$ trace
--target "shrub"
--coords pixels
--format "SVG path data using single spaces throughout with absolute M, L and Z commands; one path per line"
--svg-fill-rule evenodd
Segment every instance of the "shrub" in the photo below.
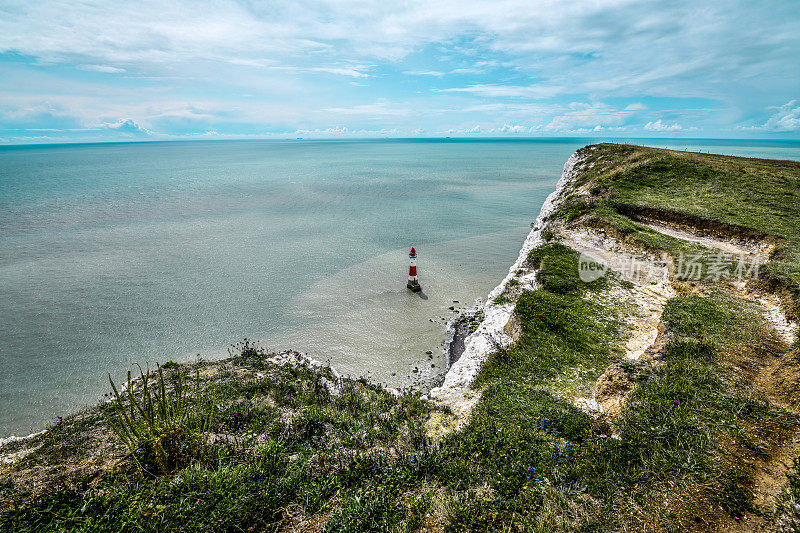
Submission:
M 505 294 L 501 294 L 492 301 L 496 305 L 504 305 L 510 303 L 509 299 Z
M 199 373 L 195 376 L 194 394 L 189 396 L 187 384 L 180 372 L 175 372 L 173 381 L 169 390 L 165 382 L 162 367 L 157 367 L 158 380 L 154 387 L 150 385 L 150 374 L 143 372 L 140 366 L 141 396 L 139 400 L 133 390 L 130 371 L 128 375 L 127 389 L 121 395 L 109 373 L 109 379 L 114 393 L 113 414 L 108 417 L 109 424 L 127 447 L 139 468 L 152 475 L 169 473 L 184 467 L 199 455 L 205 441 L 205 436 L 213 416 L 213 400 L 200 394 Z

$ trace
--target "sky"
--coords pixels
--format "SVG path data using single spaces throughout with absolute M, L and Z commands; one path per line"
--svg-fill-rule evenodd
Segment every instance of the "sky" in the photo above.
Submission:
M 800 5 L 797 0 L 697 1 L 559 0 L 351 1 L 159 0 L 0 0 L 0 144 L 103 141 L 250 138 L 466 137 L 498 136 L 689 137 L 800 139 Z

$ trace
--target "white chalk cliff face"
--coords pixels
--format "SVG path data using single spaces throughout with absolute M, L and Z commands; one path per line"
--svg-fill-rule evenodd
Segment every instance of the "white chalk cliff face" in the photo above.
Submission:
M 568 225 L 553 222 L 551 218 L 570 194 L 586 194 L 588 184 L 576 189 L 574 182 L 586 168 L 594 147 L 587 147 L 576 152 L 567 161 L 555 191 L 548 196 L 537 219 L 508 275 L 490 294 L 482 309 L 485 318 L 476 331 L 465 339 L 463 353 L 448 371 L 441 386 L 430 391 L 430 398 L 452 409 L 455 416 L 455 430 L 467 421 L 482 393 L 472 387 L 484 362 L 493 353 L 509 347 L 516 338 L 519 321 L 513 313 L 520 290 L 537 290 L 536 272 L 526 260 L 532 250 L 545 244 L 543 234 L 548 228 L 557 234 L 561 243 L 579 253 L 607 266 L 630 285 L 609 287 L 602 297 L 624 309 L 619 318 L 623 320 L 626 332 L 626 341 L 621 347 L 628 362 L 651 358 L 656 354 L 663 311 L 668 301 L 678 295 L 668 272 L 674 267 L 672 258 L 664 252 L 658 253 L 625 242 L 603 230 L 578 224 Z M 768 261 L 770 246 L 769 241 L 744 243 L 735 238 L 710 236 L 703 233 L 646 221 L 641 223 L 653 230 L 677 239 L 700 244 L 709 249 Z M 578 407 L 590 413 L 617 416 L 633 386 L 619 388 L 619 369 L 616 363 L 609 366 L 586 397 L 567 398 Z M 737 297 L 750 301 L 754 310 L 760 313 L 788 346 L 797 340 L 798 325 L 788 320 L 776 295 L 753 292 L 741 282 L 734 292 Z M 663 277 L 636 276 L 625 267 L 645 258 L 649 264 L 664 264 Z M 503 304 L 494 304 L 495 298 L 504 294 Z M 513 287 L 508 284 L 513 279 L 517 280 Z
M 448 371 L 442 385 L 431 390 L 430 397 L 451 408 L 456 416 L 459 425 L 465 421 L 480 397 L 480 393 L 470 388 L 477 376 L 482 364 L 490 354 L 501 348 L 507 348 L 513 340 L 505 330 L 514 310 L 514 302 L 498 305 L 493 300 L 503 293 L 516 272 L 522 266 L 531 250 L 544 244 L 543 234 L 549 218 L 563 202 L 563 193 L 567 185 L 578 175 L 578 168 L 583 159 L 579 151 L 571 155 L 565 164 L 562 174 L 554 191 L 547 197 L 535 222 L 520 251 L 518 258 L 503 281 L 491 291 L 483 308 L 485 318 L 477 330 L 466 338 L 464 352 Z M 530 272 L 518 279 L 523 289 L 536 290 L 535 272 Z

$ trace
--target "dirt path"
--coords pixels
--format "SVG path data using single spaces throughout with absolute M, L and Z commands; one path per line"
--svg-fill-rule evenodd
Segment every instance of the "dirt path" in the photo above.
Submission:
M 762 516 L 751 515 L 745 520 L 720 524 L 720 531 L 739 532 L 765 532 L 784 531 L 783 526 L 778 527 L 772 514 L 775 509 L 776 499 L 788 484 L 788 474 L 792 468 L 795 460 L 800 454 L 800 429 L 782 434 L 772 434 L 770 439 L 764 442 L 763 454 L 742 458 L 742 465 L 749 467 L 753 476 L 753 504 L 762 512 Z M 758 357 L 746 362 L 747 366 L 754 369 L 751 378 L 752 387 L 755 392 L 764 396 L 772 405 L 783 408 L 800 416 L 800 400 L 796 391 L 800 378 L 800 363 L 791 347 L 779 330 L 775 329 L 774 344 Z M 765 319 L 769 324 L 773 322 L 769 317 L 776 319 L 776 313 L 782 316 L 776 303 L 755 297 L 750 299 L 751 304 Z
M 677 295 L 669 280 L 644 276 L 629 267 L 636 261 L 658 261 L 662 259 L 635 249 L 629 249 L 603 232 L 585 227 L 562 228 L 561 234 L 564 244 L 622 274 L 622 278 L 633 283 L 625 289 L 618 289 L 627 295 L 608 295 L 612 298 L 626 299 L 638 311 L 629 317 L 630 335 L 625 346 L 626 358 L 636 360 L 653 348 L 658 336 L 662 313 L 667 301 Z M 727 285 L 734 296 L 750 301 L 751 305 L 775 331 L 775 342 L 767 354 L 749 362 L 754 371 L 752 377 L 753 391 L 762 394 L 773 404 L 800 415 L 800 391 L 795 392 L 795 384 L 800 382 L 800 363 L 792 356 L 791 347 L 797 338 L 798 325 L 787 320 L 777 296 L 751 292 L 743 281 Z M 774 499 L 788 483 L 787 473 L 800 453 L 800 430 L 792 434 L 779 435 L 769 444 L 768 452 L 750 462 L 754 478 L 754 503 L 766 516 L 750 516 L 745 520 L 720 525 L 723 531 L 775 531 L 775 526 L 768 516 L 774 508 Z M 766 260 L 770 246 L 702 235 L 657 223 L 645 223 L 647 227 L 666 235 L 738 256 Z M 577 398 L 575 404 L 587 411 L 604 412 L 612 416 L 619 411 L 631 387 L 624 383 L 616 383 L 619 370 L 613 364 L 598 380 L 591 398 Z M 618 385 L 610 396 L 600 389 L 613 389 Z
M 786 314 L 781 309 L 780 301 L 774 295 L 752 295 L 759 302 L 762 316 L 771 324 L 784 342 L 789 346 L 793 344 L 797 338 L 798 332 L 798 324 L 790 321 L 786 318 Z
M 562 243 L 612 270 L 629 283 L 626 287 L 615 284 L 603 293 L 602 298 L 615 303 L 615 307 L 627 310 L 622 317 L 628 328 L 628 337 L 624 346 L 625 360 L 637 361 L 652 348 L 658 339 L 662 313 L 667 301 L 677 295 L 668 278 L 665 259 L 626 246 L 599 230 L 583 227 L 561 229 Z M 597 381 L 590 397 L 580 397 L 572 399 L 575 405 L 589 414 L 603 413 L 613 418 L 620 413 L 634 385 L 615 363 L 606 369 Z M 654 272 L 639 269 L 636 265 L 659 264 L 664 268 Z
M 621 275 L 622 279 L 632 284 L 626 289 L 620 289 L 607 296 L 617 300 L 627 300 L 626 305 L 636 311 L 627 320 L 631 328 L 630 336 L 625 345 L 625 357 L 630 360 L 637 360 L 652 346 L 656 339 L 663 309 L 669 299 L 675 296 L 676 292 L 669 281 L 666 268 L 666 258 L 648 254 L 640 250 L 628 248 L 616 240 L 599 231 L 588 228 L 562 228 L 562 243 L 604 265 Z M 651 271 L 636 267 L 647 264 L 660 264 L 662 269 Z
M 717 238 L 688 231 L 683 229 L 652 222 L 644 222 L 640 221 L 639 223 L 659 233 L 689 242 L 697 243 L 709 248 L 720 250 L 733 255 L 743 255 L 746 257 L 753 257 L 758 256 L 763 260 L 767 259 L 771 247 L 766 244 L 747 242 L 741 240 Z
M 798 415 L 798 400 L 795 393 L 796 385 L 800 380 L 800 366 L 783 335 L 776 328 L 776 342 L 770 353 L 764 355 L 760 361 L 761 365 L 754 376 L 753 388 L 764 394 L 770 403 Z M 775 443 L 768 456 L 755 462 L 755 471 L 754 500 L 757 508 L 769 513 L 774 507 L 774 498 L 788 482 L 787 474 L 794 461 L 800 454 L 800 430 L 784 437 L 781 442 Z M 774 316 L 775 310 L 767 307 L 759 300 L 754 300 L 754 306 L 760 308 L 764 317 Z
M 686 230 L 652 222 L 641 222 L 639 223 L 662 234 L 683 240 L 700 244 L 706 247 L 716 249 L 733 255 L 744 256 L 749 259 L 757 257 L 763 261 L 768 260 L 771 245 L 764 243 L 746 242 L 740 239 L 725 239 L 694 233 Z M 758 294 L 747 291 L 743 282 L 738 282 L 734 284 L 740 297 L 757 301 L 760 314 L 772 325 L 787 344 L 791 345 L 797 337 L 798 331 L 798 325 L 788 320 L 781 308 L 780 301 L 772 294 Z

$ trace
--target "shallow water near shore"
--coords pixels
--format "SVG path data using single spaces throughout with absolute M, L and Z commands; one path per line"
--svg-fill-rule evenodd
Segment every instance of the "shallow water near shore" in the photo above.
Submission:
M 505 275 L 548 193 L 552 191 L 567 157 L 590 139 L 526 141 L 263 141 L 0 147 L 0 436 L 28 433 L 84 405 L 93 404 L 108 388 L 106 372 L 121 380 L 131 364 L 227 355 L 226 346 L 247 336 L 272 349 L 298 348 L 350 375 L 367 375 L 396 387 L 429 382 L 445 369 L 441 344 L 450 307 L 468 306 L 486 295 Z M 776 158 L 800 158 L 799 144 L 661 140 L 651 145 Z M 406 291 L 407 253 L 412 244 L 417 248 L 422 295 Z

